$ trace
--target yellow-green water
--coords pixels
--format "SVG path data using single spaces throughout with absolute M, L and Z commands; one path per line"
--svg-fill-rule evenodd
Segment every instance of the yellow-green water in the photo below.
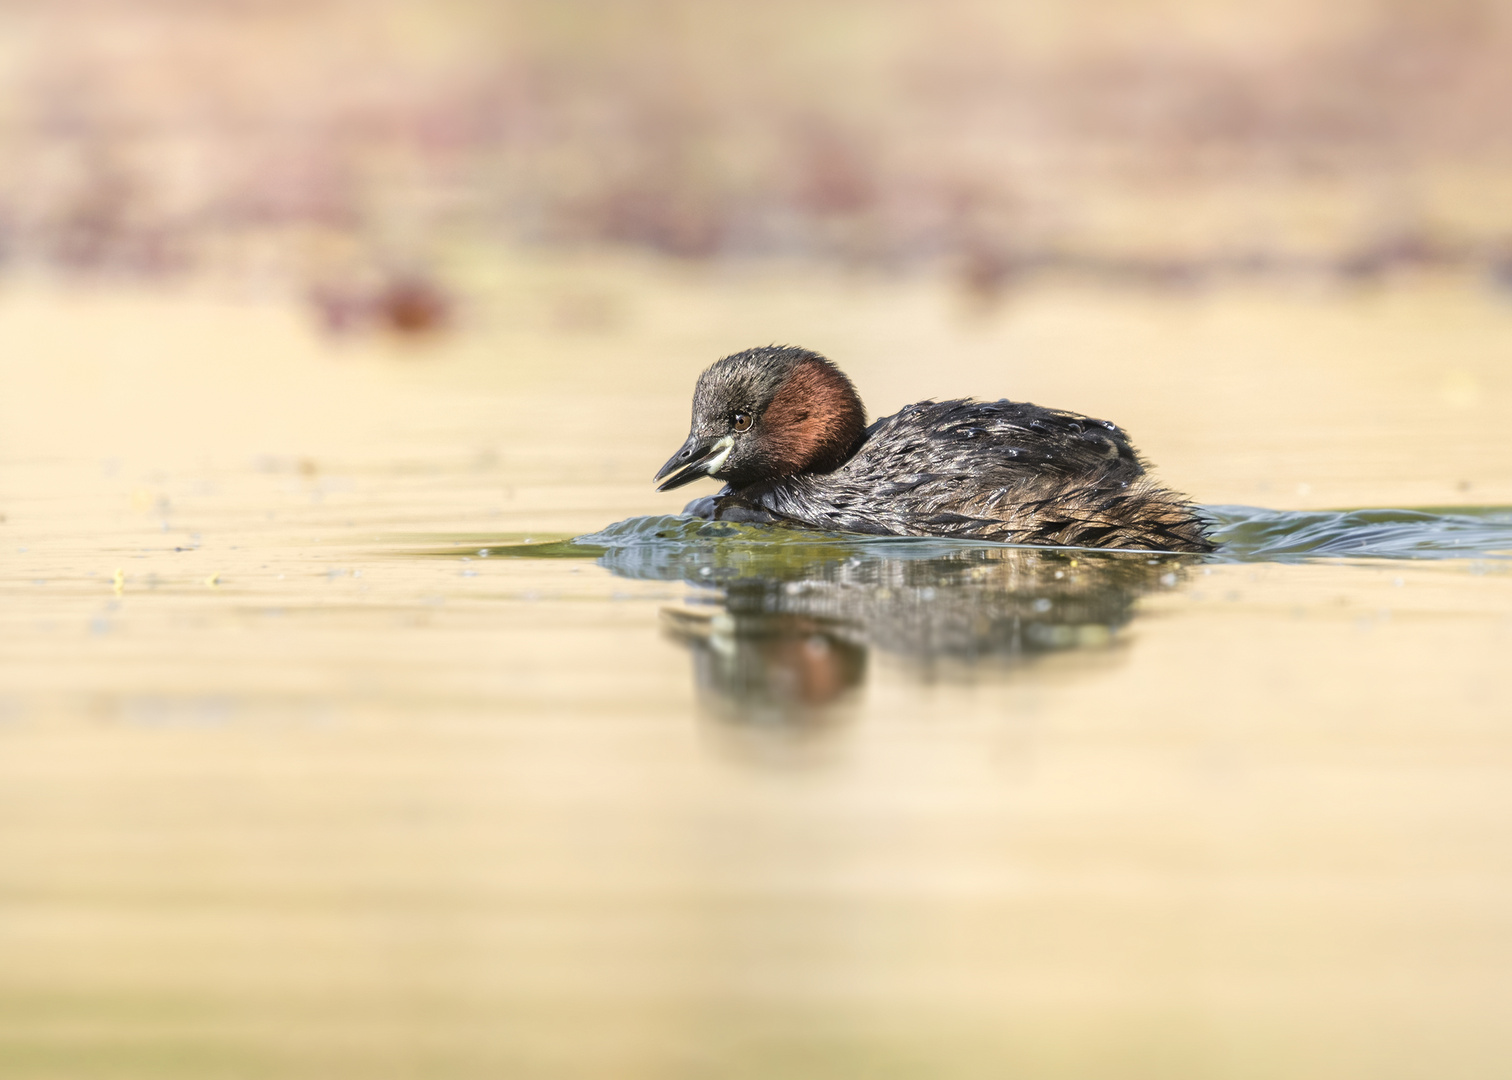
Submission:
M 1503 1015 L 1512 983 L 1512 573 L 1499 557 L 1202 561 L 1019 552 L 713 545 L 548 558 L 510 557 L 635 516 L 673 513 L 690 493 L 655 494 L 648 477 L 681 439 L 695 372 L 720 353 L 775 338 L 824 349 L 851 372 L 875 414 L 927 395 L 1006 395 L 1110 417 L 1127 427 L 1167 480 L 1205 503 L 1294 507 L 1512 505 L 1512 306 L 1462 285 L 1429 281 L 1365 294 L 1160 296 L 1045 289 L 992 314 L 962 311 L 926 285 L 785 275 L 697 277 L 637 267 L 522 266 L 500 274 L 451 338 L 429 346 L 318 339 L 293 308 L 216 294 L 12 287 L 0 296 L 0 589 L 0 1070 L 8 1077 L 1499 1077 L 1512 1050 Z

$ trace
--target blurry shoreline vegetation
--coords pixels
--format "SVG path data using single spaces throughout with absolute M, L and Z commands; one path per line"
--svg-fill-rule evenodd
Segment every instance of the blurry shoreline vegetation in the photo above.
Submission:
M 446 297 L 425 292 L 448 244 L 581 250 L 638 249 L 681 260 L 794 258 L 888 270 L 944 269 L 968 292 L 990 297 L 1039 272 L 1066 272 L 1109 281 L 1181 287 L 1214 278 L 1302 274 L 1365 282 L 1404 268 L 1456 268 L 1512 288 L 1512 6 L 1500 0 L 1223 3 L 1138 0 L 1064 3 L 735 0 L 395 0 L 264 2 L 53 0 L 0 5 L 0 269 L 155 276 L 249 267 L 327 291 L 327 318 L 340 321 L 343 280 L 369 273 L 400 280 L 415 319 Z

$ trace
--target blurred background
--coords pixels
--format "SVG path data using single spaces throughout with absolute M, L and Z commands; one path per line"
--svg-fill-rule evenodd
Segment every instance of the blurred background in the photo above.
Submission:
M 1037 274 L 1072 273 L 1119 283 L 1187 289 L 1229 278 L 1274 277 L 1359 283 L 1404 270 L 1454 267 L 1506 286 L 1512 275 L 1512 212 L 1506 176 L 1512 154 L 1512 14 L 1497 0 L 1351 0 L 1339 3 L 1210 4 L 1189 0 L 1084 0 L 1056 5 L 993 0 L 790 3 L 570 0 L 509 2 L 67 0 L 3 5 L 0 238 L 6 270 L 169 277 L 205 272 L 297 282 L 336 326 L 372 277 L 447 288 L 451 261 L 480 248 L 632 248 L 679 260 L 805 259 L 852 267 L 945 273 L 987 299 Z
M 990 1080 L 1008 1076 L 1372 1080 L 1502 1077 L 1512 1056 L 1512 682 L 1512 540 L 1512 6 L 1504 0 L 497 0 L 0 0 L 0 1072 L 9 1080 L 540 1078 Z M 852 375 L 873 418 L 925 397 L 1011 397 L 1118 421 L 1173 487 L 1287 537 L 1384 537 L 1379 549 L 1193 559 L 700 537 L 666 518 L 713 484 L 657 494 L 650 477 L 683 440 L 696 373 L 720 355 L 776 340 L 821 350 Z

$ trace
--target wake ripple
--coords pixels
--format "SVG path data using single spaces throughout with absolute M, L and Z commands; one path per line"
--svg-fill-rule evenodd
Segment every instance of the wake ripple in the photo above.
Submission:
M 1284 511 L 1244 506 L 1215 506 L 1203 508 L 1221 549 L 1212 557 L 1220 561 L 1262 562 L 1330 558 L 1437 559 L 1512 559 L 1512 507 Z M 868 553 L 896 557 L 933 557 L 956 549 L 1000 546 L 977 541 L 844 535 L 718 522 L 678 516 L 632 518 L 570 542 L 574 545 L 609 550 L 645 546 L 668 548 L 713 542 L 790 546 L 809 549 L 835 547 L 863 549 Z
M 1207 559 L 1223 562 L 1290 562 L 1321 559 L 1512 559 L 1512 507 L 1483 507 L 1317 511 L 1285 511 L 1243 506 L 1203 507 L 1220 548 Z M 754 562 L 793 562 L 851 556 L 908 560 L 936 558 L 971 549 L 1013 547 L 981 541 L 827 533 L 770 526 L 716 522 L 676 515 L 631 518 L 571 540 L 495 549 L 496 555 L 522 557 L 599 557 L 618 552 L 619 557 L 652 563 L 679 560 L 694 550 L 716 545 L 725 550 L 743 549 Z
M 1284 561 L 1323 558 L 1445 559 L 1487 558 L 1512 559 L 1512 507 L 1489 507 L 1404 509 L 1369 509 L 1330 511 L 1280 511 L 1240 506 L 1216 506 L 1203 510 L 1214 522 L 1213 536 L 1221 545 L 1217 558 L 1243 562 Z

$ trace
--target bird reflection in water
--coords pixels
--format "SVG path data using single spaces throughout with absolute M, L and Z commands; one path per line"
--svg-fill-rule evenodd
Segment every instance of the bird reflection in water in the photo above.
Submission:
M 668 608 L 663 613 L 670 637 L 691 649 L 695 682 L 704 710 L 724 720 L 764 724 L 822 723 L 839 718 L 839 707 L 848 703 L 865 678 L 867 649 L 847 624 L 783 612 L 705 613 Z
M 1153 590 L 1174 587 L 1200 557 L 1158 553 L 983 547 L 924 541 L 794 541 L 759 545 L 744 526 L 691 543 L 628 546 L 607 550 L 599 561 L 619 576 L 682 581 L 702 587 L 692 603 L 662 612 L 668 635 L 691 651 L 697 693 L 705 710 L 726 722 L 803 730 L 828 727 L 843 718 L 865 680 L 871 652 L 890 657 L 919 679 L 971 678 L 988 671 L 1009 671 L 1046 654 L 1079 650 L 1102 656 L 1119 645 L 1119 631 L 1135 617 L 1138 597 Z

